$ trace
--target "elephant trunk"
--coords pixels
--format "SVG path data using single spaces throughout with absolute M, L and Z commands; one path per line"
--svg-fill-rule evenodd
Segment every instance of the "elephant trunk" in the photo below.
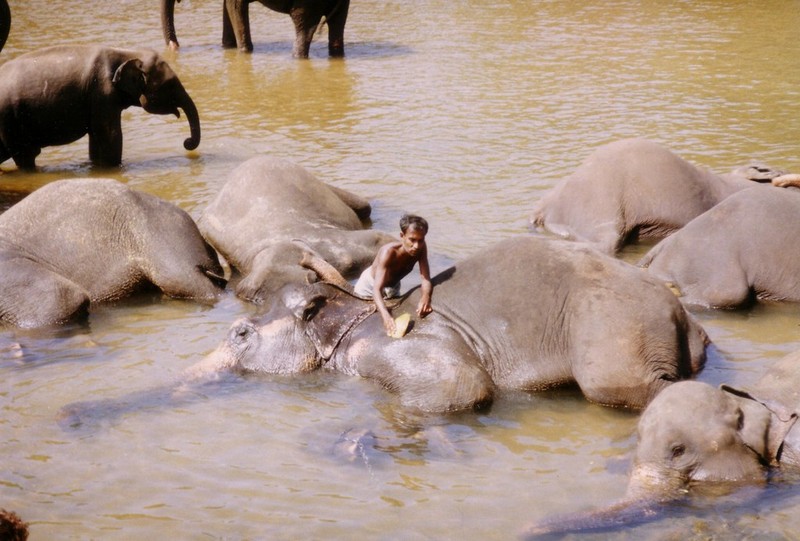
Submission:
M 195 150 L 199 145 L 201 137 L 201 131 L 198 111 L 194 103 L 189 94 L 184 91 L 184 95 L 177 105 L 185 112 L 190 128 L 190 137 L 184 140 L 184 146 L 186 150 Z
M 676 500 L 684 494 L 686 484 L 680 475 L 645 465 L 638 465 L 633 469 L 624 499 L 604 508 L 552 517 L 535 524 L 525 531 L 523 537 L 528 540 L 558 534 L 609 530 L 639 524 L 657 519 L 668 502 Z
M 175 0 L 161 0 L 161 17 L 163 33 L 166 44 L 170 49 L 175 50 L 179 48 L 179 44 L 177 38 L 174 23 L 174 8 Z

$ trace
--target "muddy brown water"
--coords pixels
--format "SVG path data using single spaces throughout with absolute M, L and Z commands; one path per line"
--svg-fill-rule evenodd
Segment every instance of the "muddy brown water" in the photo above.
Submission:
M 250 9 L 256 51 L 251 55 L 220 49 L 221 1 L 185 0 L 175 8 L 181 51 L 165 52 L 154 1 L 95 2 L 10 0 L 14 23 L 0 62 L 47 44 L 98 43 L 161 50 L 196 100 L 204 136 L 198 151 L 184 152 L 185 119 L 151 116 L 136 108 L 123 113 L 124 164 L 105 172 L 89 167 L 87 141 L 42 151 L 37 174 L 20 174 L 9 161 L 0 172 L 1 209 L 25 193 L 60 177 L 109 176 L 174 202 L 196 217 L 223 184 L 227 172 L 248 157 L 269 153 L 295 160 L 324 180 L 368 196 L 374 202 L 374 226 L 392 232 L 404 210 L 426 215 L 432 225 L 429 240 L 434 272 L 507 236 L 531 234 L 526 223 L 533 202 L 599 145 L 624 137 L 643 136 L 659 141 L 691 161 L 721 172 L 753 159 L 800 172 L 800 4 L 796 1 L 444 1 L 353 0 L 346 31 L 346 59 L 328 60 L 325 35 L 316 37 L 308 62 L 290 58 L 293 30 L 289 19 L 255 4 Z M 600 506 L 622 496 L 634 441 L 635 414 L 588 404 L 575 390 L 502 396 L 488 412 L 429 417 L 400 409 L 389 394 L 368 381 L 325 373 L 301 377 L 228 379 L 204 387 L 175 390 L 182 371 L 213 349 L 234 319 L 253 310 L 229 294 L 212 307 L 151 296 L 93 309 L 88 324 L 45 333 L 0 330 L 0 506 L 15 510 L 32 523 L 32 539 L 513 539 L 529 522 L 555 514 Z M 603 539 L 796 539 L 800 530 L 800 485 L 780 480 L 766 490 L 686 502 L 661 521 L 596 535 Z M 752 381 L 775 359 L 800 347 L 800 310 L 797 306 L 763 305 L 742 312 L 695 312 L 717 345 L 700 380 L 740 384 Z M 63 407 L 81 406 L 82 425 L 59 417 Z M 622 255 L 632 261 L 647 248 L 638 245 Z

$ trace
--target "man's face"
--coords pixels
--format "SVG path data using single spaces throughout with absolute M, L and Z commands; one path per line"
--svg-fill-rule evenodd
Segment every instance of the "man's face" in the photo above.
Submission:
M 412 226 L 407 229 L 405 233 L 401 233 L 401 239 L 403 248 L 407 253 L 413 257 L 417 257 L 420 253 L 421 249 L 425 246 L 425 233 L 417 227 Z

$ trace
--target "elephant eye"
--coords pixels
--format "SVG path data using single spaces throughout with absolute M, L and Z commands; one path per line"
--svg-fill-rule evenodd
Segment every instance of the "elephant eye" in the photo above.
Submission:
M 242 323 L 238 325 L 231 329 L 230 336 L 231 340 L 238 343 L 244 342 L 255 330 L 252 325 L 246 323 Z
M 672 447 L 671 451 L 672 459 L 675 459 L 681 457 L 685 452 L 685 446 L 682 444 L 677 444 Z

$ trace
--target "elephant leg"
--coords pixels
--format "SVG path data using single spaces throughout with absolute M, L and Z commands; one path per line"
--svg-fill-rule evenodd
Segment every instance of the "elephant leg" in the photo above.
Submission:
M 94 111 L 89 133 L 89 154 L 90 160 L 94 165 L 114 167 L 120 165 L 122 158 L 123 138 L 121 124 L 121 111 L 101 108 Z
M 222 45 L 226 48 L 232 48 L 236 47 L 243 52 L 252 52 L 253 48 L 250 31 L 249 12 L 249 0 L 224 0 L 223 13 L 223 28 Z
M 30 328 L 62 323 L 87 317 L 90 301 L 89 294 L 81 286 L 27 258 L 11 258 L 0 263 L 0 275 L 3 279 L 0 289 L 0 320 L 19 327 Z
M 292 10 L 291 15 L 295 28 L 296 35 L 293 50 L 293 57 L 303 59 L 308 58 L 310 47 L 314 34 L 321 19 L 321 15 L 311 15 L 305 10 Z
M 329 57 L 344 57 L 344 30 L 348 14 L 350 1 L 348 0 L 340 0 L 333 9 L 326 17 L 329 30 Z

